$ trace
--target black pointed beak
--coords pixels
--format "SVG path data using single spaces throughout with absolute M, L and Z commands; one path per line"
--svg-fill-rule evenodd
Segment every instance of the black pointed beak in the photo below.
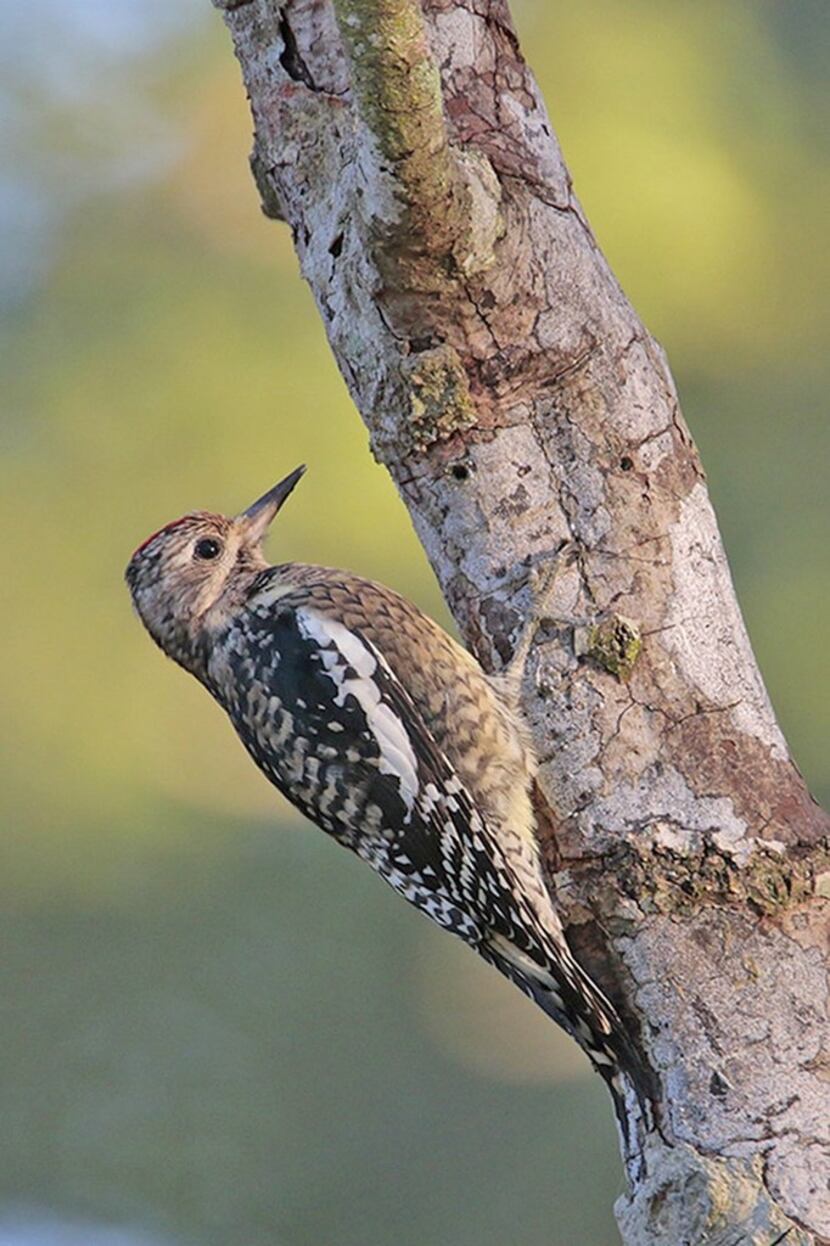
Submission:
M 306 470 L 305 465 L 301 465 L 258 499 L 238 517 L 245 533 L 246 540 L 254 543 L 262 540 L 268 527 Z

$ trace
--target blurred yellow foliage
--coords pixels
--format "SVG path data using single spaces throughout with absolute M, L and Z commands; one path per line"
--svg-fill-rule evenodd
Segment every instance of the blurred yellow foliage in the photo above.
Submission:
M 738 0 L 725 6 L 716 0 L 655 6 L 647 0 L 595 0 L 579 5 L 546 4 L 539 0 L 526 0 L 514 6 L 578 192 L 612 266 L 649 326 L 671 346 L 674 359 L 715 376 L 759 364 L 772 352 L 806 359 L 821 346 L 821 323 L 803 296 L 807 285 L 818 299 L 830 280 L 830 253 L 821 240 L 826 229 L 828 154 L 803 142 L 800 111 L 809 105 L 797 95 L 759 4 Z M 798 217 L 793 220 L 789 199 L 798 194 Z
M 155 53 L 124 68 L 123 92 L 148 91 L 156 108 L 146 141 L 169 126 L 165 160 L 85 197 L 59 229 L 43 280 L 0 321 L 5 400 L 0 482 L 4 600 L 0 673 L 4 847 L 0 889 L 15 918 L 6 1002 L 23 1016 L 20 1042 L 7 1051 L 9 1116 L 20 1123 L 2 1170 L 36 1197 L 122 1207 L 113 1191 L 133 1190 L 199 1243 L 273 1243 L 284 1210 L 292 1241 L 486 1243 L 515 1238 L 511 1216 L 522 1214 L 524 1242 L 614 1241 L 603 1199 L 592 1212 L 572 1175 L 581 1166 L 616 1186 L 612 1140 L 599 1090 L 560 1086 L 554 1109 L 593 1115 L 591 1128 L 549 1162 L 534 1140 L 533 1116 L 549 1144 L 544 1082 L 578 1079 L 587 1066 L 519 999 L 467 962 L 320 837 L 277 833 L 299 823 L 249 763 L 211 699 L 155 651 L 132 615 L 121 575 L 133 546 L 164 522 L 195 506 L 236 511 L 302 460 L 311 468 L 272 537 L 273 556 L 347 565 L 397 586 L 448 623 L 429 568 L 389 480 L 375 465 L 296 264 L 288 229 L 263 219 L 247 166 L 251 127 L 232 54 L 218 24 L 184 56 Z M 830 370 L 826 348 L 830 155 L 817 114 L 827 97 L 797 18 L 750 0 L 587 0 L 579 5 L 518 0 L 515 12 L 590 221 L 630 297 L 669 351 L 707 468 L 749 625 L 782 723 L 813 786 L 830 795 L 825 742 L 830 727 L 826 483 Z M 382 1183 L 367 1160 L 365 1203 L 385 1207 L 383 1226 L 341 1214 L 354 1203 L 355 1135 L 372 1140 L 375 1167 L 406 1141 L 388 1106 L 420 1058 L 423 1078 L 397 1104 L 420 1148 L 418 1215 L 398 1209 L 399 1168 Z M 94 112 L 83 118 L 48 107 L 36 127 L 44 164 L 75 147 L 100 159 Z M 485 1101 L 503 1116 L 492 1140 L 484 1123 L 469 1174 L 450 1118 Z M 533 1224 L 520 1177 L 491 1196 L 477 1166 L 485 1152 L 501 1173 L 509 1157 L 543 1197 Z M 357 1128 L 338 1142 L 330 1106 L 353 1085 Z M 153 1133 L 143 1114 L 161 1082 L 160 1104 L 177 1103 L 168 1135 Z M 237 1137 L 219 1166 L 188 1146 Z M 548 1181 L 561 1173 L 559 1239 L 552 1235 Z M 41 1159 L 57 1130 L 66 1148 L 50 1177 Z M 41 1093 L 64 1107 L 57 1125 L 35 1111 Z M 111 1074 L 86 1052 L 101 1048 L 115 1061 Z M 130 1156 L 130 1172 L 110 1170 L 110 1154 Z M 211 1130 L 200 1125 L 205 1102 L 220 1115 Z M 174 1155 L 193 1165 L 176 1188 Z M 331 1221 L 316 1196 L 321 1184 L 331 1191 Z M 275 1147 L 282 1194 L 270 1196 Z M 493 1078 L 512 1082 L 503 1104 Z M 369 1060 L 372 1090 L 355 1069 Z M 309 1059 L 301 1094 L 291 1089 Z

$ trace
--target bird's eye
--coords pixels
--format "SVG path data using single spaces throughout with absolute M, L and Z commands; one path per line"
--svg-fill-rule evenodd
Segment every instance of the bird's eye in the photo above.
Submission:
M 209 537 L 198 540 L 194 547 L 194 556 L 203 560 L 211 560 L 217 558 L 221 552 L 222 546 L 218 540 Z

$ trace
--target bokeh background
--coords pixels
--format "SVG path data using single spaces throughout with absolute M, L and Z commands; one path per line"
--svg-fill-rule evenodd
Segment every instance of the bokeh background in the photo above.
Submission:
M 271 541 L 274 555 L 343 564 L 389 582 L 445 619 L 433 578 L 390 485 L 372 460 L 295 262 L 287 229 L 262 219 L 246 163 L 251 128 L 228 38 L 206 0 L 37 0 L 0 8 L 0 218 L 2 405 L 2 704 L 0 1242 L 213 1246 L 547 1246 L 617 1241 L 609 1206 L 623 1186 L 608 1104 L 581 1057 L 517 994 L 407 908 L 357 862 L 299 822 L 251 766 L 208 696 L 154 650 L 131 614 L 120 574 L 132 548 L 153 528 L 192 507 L 239 509 L 302 459 L 312 466 Z M 688 418 L 702 450 L 751 635 L 792 749 L 818 795 L 828 796 L 828 386 L 830 6 L 823 0 L 661 0 L 523 0 L 514 10 L 590 218 L 629 295 L 670 352 Z

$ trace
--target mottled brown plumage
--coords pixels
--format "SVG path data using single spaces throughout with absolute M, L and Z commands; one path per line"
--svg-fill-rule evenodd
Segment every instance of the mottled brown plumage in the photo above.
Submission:
M 281 585 L 297 586 L 291 597 L 292 604 L 306 604 L 368 637 L 378 648 L 409 693 L 436 743 L 447 755 L 486 817 L 498 823 L 509 821 L 516 831 L 533 826 L 528 790 L 533 764 L 525 734 L 517 724 L 516 707 L 505 679 L 488 679 L 475 659 L 431 619 L 401 595 L 381 585 L 336 569 L 287 563 L 275 569 Z
M 517 670 L 489 678 L 472 656 L 411 603 L 389 589 L 338 569 L 291 563 L 269 566 L 260 551 L 264 532 L 300 475 L 297 471 L 236 519 L 199 512 L 168 525 L 137 549 L 126 573 L 137 611 L 160 647 L 199 679 L 226 710 L 246 748 L 269 779 L 313 821 L 359 855 L 408 900 L 506 974 L 578 1040 L 613 1091 L 621 1125 L 635 1100 L 649 1114 L 647 1080 L 613 1007 L 572 957 L 540 868 L 530 796 L 534 759 L 516 702 Z

